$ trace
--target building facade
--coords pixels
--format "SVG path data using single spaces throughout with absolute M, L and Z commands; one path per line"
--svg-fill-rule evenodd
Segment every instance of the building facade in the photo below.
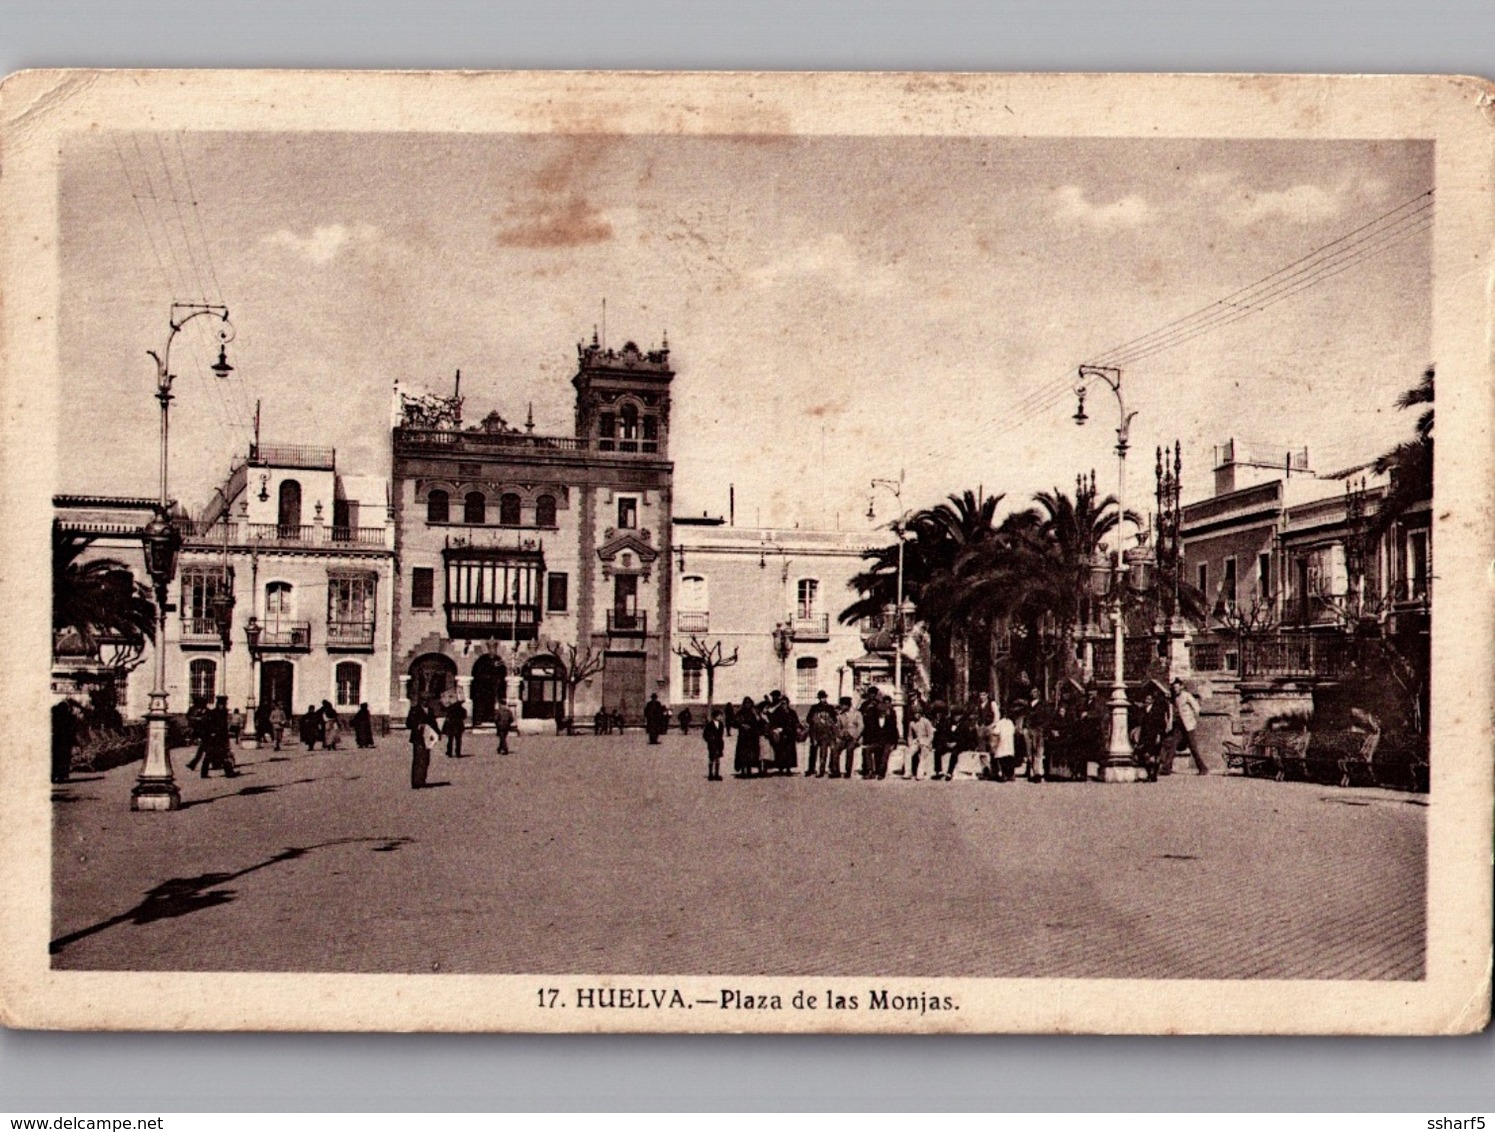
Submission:
M 668 691 L 671 594 L 669 546 L 673 500 L 673 466 L 669 458 L 671 368 L 668 345 L 646 352 L 630 341 L 619 350 L 603 348 L 595 337 L 579 346 L 574 386 L 574 436 L 549 437 L 512 427 L 496 413 L 464 428 L 461 399 L 397 397 L 393 445 L 393 510 L 399 586 L 395 615 L 391 696 L 402 713 L 414 699 L 436 702 L 464 701 L 474 725 L 491 724 L 497 702 L 509 702 L 517 717 L 536 726 L 566 715 L 590 716 L 601 705 L 636 722 L 650 695 Z
M 384 478 L 339 474 L 333 449 L 256 445 L 196 518 L 175 517 L 184 539 L 171 592 L 164 640 L 169 710 L 181 714 L 195 701 L 226 695 L 232 708 L 249 711 L 259 703 L 277 703 L 290 714 L 327 700 L 345 714 L 366 703 L 376 718 L 389 714 L 389 666 L 393 587 L 393 537 Z M 147 585 L 139 533 L 154 512 L 153 501 L 60 496 L 54 502 L 60 530 L 96 538 L 88 553 L 124 562 Z M 153 661 L 149 648 L 116 692 L 121 713 L 134 719 L 145 716 Z M 258 629 L 254 654 L 250 650 L 250 624 Z
M 857 597 L 848 583 L 866 566 L 862 553 L 877 541 L 870 533 L 739 528 L 717 519 L 678 518 L 674 523 L 675 628 L 669 700 L 676 707 L 736 702 L 749 695 L 756 700 L 777 687 L 799 707 L 811 704 L 822 690 L 832 699 L 852 693 L 862 680 L 891 669 L 891 659 L 878 656 L 874 665 L 858 664 L 867 654 L 862 626 L 840 624 L 837 615 Z

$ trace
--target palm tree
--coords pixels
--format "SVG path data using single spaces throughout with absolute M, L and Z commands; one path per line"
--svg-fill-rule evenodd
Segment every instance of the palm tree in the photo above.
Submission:
M 1416 504 L 1433 498 L 1433 451 L 1435 366 L 1430 365 L 1423 373 L 1418 384 L 1403 392 L 1397 400 L 1397 407 L 1403 409 L 1427 406 L 1420 414 L 1411 440 L 1405 441 L 1378 457 L 1372 466 L 1377 474 L 1390 474 L 1390 486 L 1371 524 L 1371 534 L 1376 535 L 1383 533 Z
M 904 533 L 903 599 L 912 609 L 914 618 L 929 631 L 934 684 L 949 687 L 954 667 L 953 647 L 956 636 L 984 644 L 988 635 L 979 625 L 964 628 L 956 621 L 962 610 L 960 588 L 954 576 L 957 563 L 971 550 L 996 536 L 995 516 L 1004 496 L 983 496 L 967 489 L 932 508 L 920 510 L 908 518 Z M 849 586 L 862 595 L 839 614 L 838 620 L 844 624 L 881 617 L 885 609 L 898 604 L 897 582 L 898 544 L 867 550 L 868 567 L 851 579 Z
M 54 522 L 52 550 L 53 614 L 54 635 L 71 631 L 90 652 L 96 652 L 101 643 L 118 643 L 140 650 L 155 637 L 156 607 L 148 587 L 139 581 L 125 564 L 112 558 L 81 562 L 80 558 L 93 542 L 93 537 L 67 533 Z

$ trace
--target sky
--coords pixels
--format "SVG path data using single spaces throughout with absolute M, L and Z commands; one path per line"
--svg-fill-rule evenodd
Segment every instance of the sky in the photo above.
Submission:
M 154 351 L 163 349 L 172 300 L 226 303 L 235 332 L 226 382 L 206 369 L 218 353 L 206 318 L 188 325 L 173 343 L 172 494 L 195 510 L 248 446 L 255 400 L 261 401 L 263 441 L 335 446 L 343 472 L 388 474 L 391 386 L 447 394 L 459 369 L 470 423 L 495 409 L 517 424 L 532 403 L 537 432 L 570 435 L 577 343 L 604 329 L 608 345 L 669 343 L 676 371 L 671 437 L 678 514 L 725 514 L 735 484 L 738 524 L 866 529 L 871 479 L 906 477 L 902 507 L 924 507 L 965 488 L 1003 494 L 1013 507 L 1094 467 L 1105 490 L 1114 490 L 1116 404 L 1104 389 L 1092 390 L 1085 429 L 1072 422 L 1076 366 L 1115 357 L 1114 349 L 1282 268 L 1433 187 L 1430 143 L 911 137 L 740 137 L 114 132 L 72 136 L 61 154 L 62 491 L 153 494 L 157 459 Z M 1122 367 L 1132 434 L 1128 503 L 1151 498 L 1154 446 L 1183 443 L 1185 500 L 1209 494 L 1213 446 L 1233 437 L 1274 453 L 1306 446 L 1319 472 L 1364 462 L 1411 433 L 1413 420 L 1393 403 L 1431 361 L 1431 237 L 1414 227 L 1380 253 L 1198 337 Z M 880 494 L 877 523 L 898 507 Z

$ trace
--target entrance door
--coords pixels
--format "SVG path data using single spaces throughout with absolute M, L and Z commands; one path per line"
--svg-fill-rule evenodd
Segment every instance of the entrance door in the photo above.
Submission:
M 451 659 L 439 654 L 425 654 L 413 662 L 409 670 L 409 695 L 411 702 L 420 701 L 433 704 L 442 699 L 447 691 L 456 685 L 456 665 Z
M 288 717 L 295 714 L 294 703 L 294 667 L 291 662 L 282 660 L 262 661 L 260 668 L 259 702 L 263 704 L 279 705 Z
M 507 677 L 506 667 L 491 656 L 481 656 L 473 665 L 470 692 L 472 703 L 472 713 L 471 724 L 475 726 L 492 723 L 495 716 L 496 703 L 503 696 Z
M 641 653 L 622 653 L 608 652 L 602 673 L 603 679 L 603 703 L 608 711 L 621 711 L 628 723 L 636 725 L 642 722 L 643 705 L 647 697 L 645 682 L 645 656 Z

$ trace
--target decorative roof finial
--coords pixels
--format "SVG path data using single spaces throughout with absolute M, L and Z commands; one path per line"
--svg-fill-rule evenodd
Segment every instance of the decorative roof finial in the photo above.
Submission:
M 534 429 L 533 408 L 532 399 L 529 403 L 525 428 L 528 433 L 533 433 Z

